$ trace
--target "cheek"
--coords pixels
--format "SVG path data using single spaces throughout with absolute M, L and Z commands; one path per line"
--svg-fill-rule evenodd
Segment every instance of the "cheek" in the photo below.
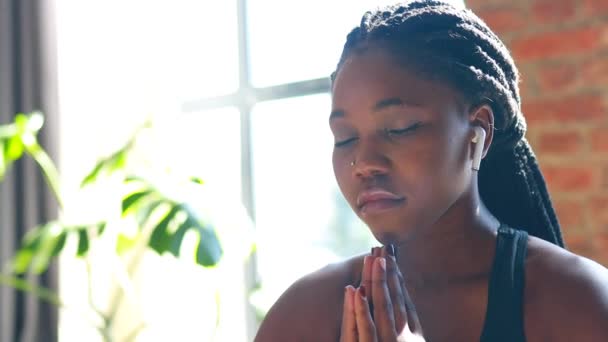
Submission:
M 339 187 L 344 196 L 348 199 L 347 192 L 346 193 L 347 186 L 347 182 L 350 176 L 351 169 L 350 163 L 344 153 L 341 153 L 334 150 L 332 157 L 332 162 L 334 174 Z

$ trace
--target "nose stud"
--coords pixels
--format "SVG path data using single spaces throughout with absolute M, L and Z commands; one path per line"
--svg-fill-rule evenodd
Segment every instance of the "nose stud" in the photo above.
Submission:
M 350 166 L 353 167 L 354 167 L 356 163 L 354 159 L 353 161 L 350 162 Z

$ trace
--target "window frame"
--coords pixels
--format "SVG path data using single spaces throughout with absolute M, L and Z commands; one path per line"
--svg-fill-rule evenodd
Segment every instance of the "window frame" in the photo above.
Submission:
M 250 62 L 247 11 L 248 0 L 236 0 L 237 4 L 238 74 L 239 78 L 237 90 L 230 94 L 203 98 L 184 102 L 181 108 L 182 112 L 185 113 L 231 106 L 237 108 L 240 114 L 241 158 L 241 200 L 255 228 L 256 221 L 255 216 L 251 138 L 251 115 L 253 107 L 260 102 L 290 98 L 316 94 L 329 93 L 331 83 L 329 77 L 311 79 L 265 87 L 254 87 L 251 81 L 251 69 Z M 255 289 L 260 283 L 257 265 L 257 256 L 254 250 L 245 266 L 245 288 L 248 293 Z M 247 326 L 247 335 L 252 341 L 260 325 L 254 309 L 250 303 L 246 301 L 245 306 Z

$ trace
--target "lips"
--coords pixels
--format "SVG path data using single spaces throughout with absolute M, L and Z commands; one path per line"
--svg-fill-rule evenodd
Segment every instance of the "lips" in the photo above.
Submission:
M 404 202 L 405 198 L 382 188 L 370 188 L 360 193 L 357 197 L 357 207 L 362 214 L 371 214 L 380 212 L 391 209 L 400 205 Z

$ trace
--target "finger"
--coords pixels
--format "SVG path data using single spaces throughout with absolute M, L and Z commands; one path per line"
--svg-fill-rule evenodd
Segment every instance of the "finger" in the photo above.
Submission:
M 386 259 L 387 281 L 391 302 L 393 306 L 393 312 L 396 332 L 401 332 L 407 323 L 407 313 L 406 302 L 404 294 L 405 289 L 399 278 L 400 274 L 400 271 L 396 261 L 394 245 L 390 244 L 383 248 L 383 255 Z
M 364 286 L 367 289 L 371 289 L 372 273 L 372 267 L 373 261 L 375 257 L 371 255 L 368 255 L 364 257 L 364 258 L 362 274 L 362 280 L 360 285 Z
M 374 260 L 372 275 L 372 296 L 374 303 L 374 320 L 380 340 L 385 341 L 389 341 L 395 337 L 395 331 L 394 312 L 392 302 L 390 298 L 389 291 L 387 284 L 386 259 L 383 257 L 379 257 Z
M 357 342 L 357 331 L 354 308 L 354 301 L 355 289 L 349 284 L 345 289 L 344 295 L 344 299 L 341 330 L 340 342 Z
M 419 317 L 413 302 L 410 297 L 406 287 L 404 278 L 402 274 L 397 267 L 397 273 L 400 284 L 400 288 L 402 289 L 403 296 L 406 309 L 406 323 L 411 331 L 420 334 L 422 337 L 422 326 L 420 323 Z
M 377 342 L 376 329 L 372 318 L 365 287 L 361 285 L 357 290 L 354 296 L 355 312 L 356 324 L 358 340 L 360 342 Z

